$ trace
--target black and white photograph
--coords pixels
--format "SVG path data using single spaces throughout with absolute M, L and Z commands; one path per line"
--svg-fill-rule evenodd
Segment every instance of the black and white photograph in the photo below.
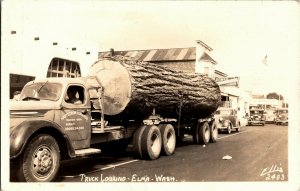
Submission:
M 300 1 L 160 1 L 44 0 L 1 0 L 1 190 L 153 190 L 277 190 L 300 191 L 300 186 L 300 24 Z

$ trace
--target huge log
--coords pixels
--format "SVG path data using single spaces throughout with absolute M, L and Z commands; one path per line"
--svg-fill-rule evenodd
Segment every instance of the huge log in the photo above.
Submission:
M 221 97 L 219 87 L 213 79 L 207 76 L 193 73 L 189 73 L 179 72 L 153 63 L 137 61 L 132 60 L 126 57 L 118 56 L 108 59 L 100 60 L 93 65 L 90 71 L 90 76 L 96 76 L 99 83 L 103 86 L 104 94 L 103 98 L 104 104 L 104 113 L 107 115 L 117 115 L 126 116 L 130 118 L 144 118 L 149 116 L 155 107 L 156 113 L 164 117 L 178 118 L 180 112 L 182 118 L 204 118 L 210 116 L 219 106 Z M 97 107 L 98 104 L 93 105 Z

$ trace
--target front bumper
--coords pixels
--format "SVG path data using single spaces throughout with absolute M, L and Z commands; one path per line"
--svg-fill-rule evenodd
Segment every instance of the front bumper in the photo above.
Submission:
M 275 123 L 280 124 L 288 124 L 288 120 L 276 120 Z
M 219 128 L 218 126 L 218 130 L 226 130 L 228 128 L 224 126 L 220 126 Z
M 265 124 L 265 121 L 257 120 L 251 120 L 253 121 L 248 121 L 248 123 L 249 125 L 254 124 Z

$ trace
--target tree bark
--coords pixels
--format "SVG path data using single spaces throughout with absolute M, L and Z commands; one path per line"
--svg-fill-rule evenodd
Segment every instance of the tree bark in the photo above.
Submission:
M 219 106 L 221 97 L 220 93 L 220 89 L 216 82 L 211 78 L 207 76 L 198 74 L 181 72 L 175 71 L 157 64 L 145 62 L 135 61 L 125 57 L 120 56 L 116 56 L 112 59 L 120 63 L 128 70 L 131 83 L 131 95 L 130 100 L 124 110 L 119 115 L 123 117 L 125 116 L 133 119 L 137 118 L 141 119 L 149 116 L 155 107 L 155 112 L 163 117 L 178 118 L 180 111 L 181 106 L 181 117 L 184 118 L 197 118 L 195 119 L 204 118 L 210 116 Z
M 133 112 L 132 108 L 137 111 L 145 111 L 149 112 L 154 107 L 157 113 L 165 117 L 177 117 L 179 113 L 179 108 L 182 104 L 181 112 L 181 116 L 185 117 L 200 118 L 207 117 L 217 109 L 220 103 L 220 91 L 219 87 L 214 80 L 204 75 L 198 75 L 198 74 L 178 72 L 164 67 L 157 64 L 142 62 L 135 62 L 131 60 L 116 59 L 127 68 L 131 76 L 132 87 L 133 87 L 131 100 L 128 106 Z

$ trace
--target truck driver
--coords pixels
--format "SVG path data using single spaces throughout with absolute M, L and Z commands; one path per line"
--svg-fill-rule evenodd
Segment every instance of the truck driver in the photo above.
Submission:
M 77 98 L 76 94 L 78 93 L 77 90 L 73 89 L 75 88 L 70 87 L 69 89 L 68 87 L 67 94 L 65 101 L 68 103 L 76 104 L 79 105 L 77 104 L 82 104 L 82 101 L 81 100 Z

